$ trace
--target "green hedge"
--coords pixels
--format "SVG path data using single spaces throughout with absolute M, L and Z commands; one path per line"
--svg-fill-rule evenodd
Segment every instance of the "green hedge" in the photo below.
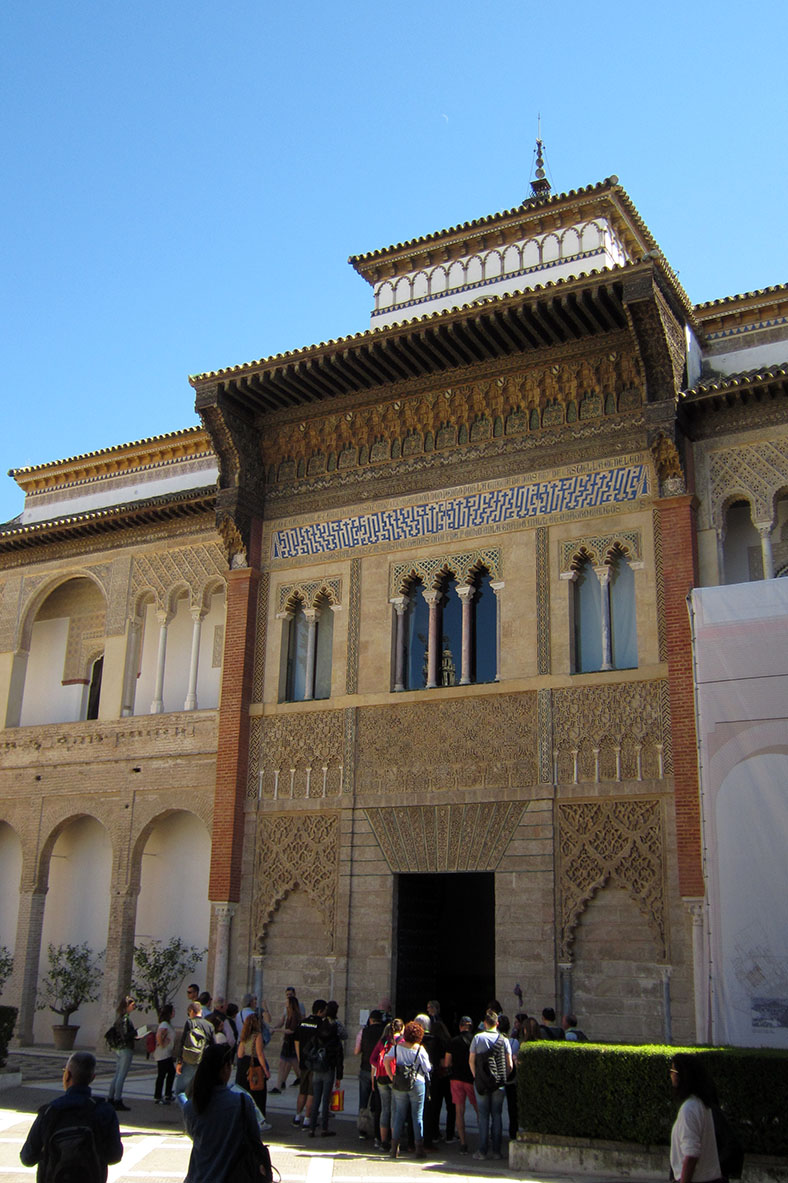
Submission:
M 13 1034 L 18 1012 L 17 1007 L 4 1006 L 0 1006 L 0 1068 L 4 1067 L 7 1057 L 8 1045 Z
M 788 1157 L 788 1052 L 754 1049 L 613 1045 L 538 1041 L 521 1045 L 518 1064 L 519 1128 L 528 1132 L 639 1143 L 647 1145 L 668 1144 L 676 1107 L 670 1084 L 669 1067 L 672 1057 L 678 1050 L 701 1055 L 720 1096 L 721 1105 L 737 1131 L 746 1152 Z

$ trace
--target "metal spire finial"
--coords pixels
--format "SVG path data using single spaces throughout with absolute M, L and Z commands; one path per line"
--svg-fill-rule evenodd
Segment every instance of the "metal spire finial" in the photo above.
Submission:
M 531 181 L 532 196 L 526 200 L 533 202 L 545 200 L 549 197 L 551 189 L 550 183 L 546 176 L 544 167 L 543 142 L 541 138 L 541 116 L 538 114 L 538 121 L 536 145 L 536 161 L 535 180 Z

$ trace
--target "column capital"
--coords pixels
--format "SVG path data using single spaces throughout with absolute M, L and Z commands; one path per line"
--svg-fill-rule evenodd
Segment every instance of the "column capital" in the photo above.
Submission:
M 171 619 L 173 614 L 168 609 L 157 609 L 155 614 L 158 622 L 161 627 L 163 627 L 168 624 Z
M 219 921 L 232 919 L 236 913 L 237 905 L 233 903 L 219 903 L 213 902 L 212 907 L 214 914 Z
M 461 601 L 468 602 L 476 591 L 476 589 L 473 585 L 467 584 L 461 584 L 456 586 L 456 592 Z
M 390 597 L 390 602 L 394 607 L 398 615 L 402 615 L 407 609 L 410 603 L 409 597 L 405 595 L 397 595 L 399 596 Z
M 426 603 L 429 605 L 437 604 L 444 593 L 439 589 L 431 589 L 423 589 L 422 594 Z
M 202 622 L 206 615 L 206 609 L 201 605 L 195 605 L 190 608 L 190 612 L 191 618 L 194 623 Z
M 705 902 L 705 897 L 683 897 L 683 901 L 690 915 L 695 926 L 701 925 L 703 921 Z

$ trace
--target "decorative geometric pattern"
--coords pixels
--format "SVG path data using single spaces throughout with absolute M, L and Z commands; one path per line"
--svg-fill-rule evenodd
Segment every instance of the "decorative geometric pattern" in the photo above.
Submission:
M 321 597 L 325 598 L 331 603 L 336 605 L 342 603 L 342 578 L 334 578 L 309 581 L 303 581 L 297 584 L 283 585 L 277 588 L 277 612 L 281 613 L 287 610 L 288 604 L 296 598 L 300 599 L 306 608 L 316 608 Z
M 599 567 L 610 561 L 613 551 L 617 549 L 621 550 L 629 561 L 642 561 L 642 547 L 641 532 L 636 530 L 613 533 L 601 536 L 586 536 L 563 541 L 560 545 L 560 571 L 564 573 L 575 569 L 580 555 L 590 560 L 593 567 Z
M 366 816 L 392 872 L 495 871 L 526 808 L 522 802 L 486 802 L 450 805 L 420 805 L 365 810 Z
M 537 701 L 535 692 L 516 694 L 495 694 L 366 708 L 357 712 L 356 755 L 356 792 L 399 795 L 473 788 L 504 790 L 518 790 L 537 783 Z
M 340 768 L 341 778 L 341 791 L 346 795 L 355 793 L 356 743 L 358 709 L 354 707 L 347 707 L 344 712 L 344 766 Z
M 361 571 L 361 560 L 355 557 L 350 563 L 350 576 L 349 599 L 347 664 L 346 671 L 346 694 L 357 694 L 358 686 L 358 675 L 360 631 Z
M 256 840 L 256 866 L 260 872 L 254 878 L 253 928 L 257 953 L 264 953 L 266 931 L 282 901 L 297 887 L 304 891 L 321 918 L 333 952 L 334 943 L 339 862 L 339 816 L 333 813 L 293 813 L 272 815 L 263 813 L 259 816 Z
M 260 704 L 263 700 L 264 692 L 264 681 L 267 634 L 267 624 L 270 590 L 270 574 L 266 570 L 261 576 L 258 591 L 256 622 L 256 638 L 253 679 L 253 701 Z
M 406 593 L 408 584 L 415 579 L 421 579 L 425 588 L 434 587 L 438 578 L 450 571 L 459 584 L 470 583 L 479 568 L 485 568 L 493 580 L 500 580 L 502 575 L 500 549 L 496 548 L 486 548 L 475 551 L 407 561 L 395 564 L 390 571 L 389 596 L 395 596 Z
M 266 717 L 261 720 L 252 720 L 250 743 L 250 778 L 247 793 L 252 797 L 260 796 L 265 801 L 335 797 L 342 792 L 343 757 L 345 738 L 344 711 L 307 711 Z M 252 780 L 252 769 L 256 764 L 258 775 Z
M 773 437 L 751 444 L 712 452 L 709 457 L 709 494 L 712 524 L 718 530 L 723 528 L 726 508 L 733 497 L 745 497 L 751 501 L 753 522 L 772 522 L 774 514 L 774 501 L 776 494 L 788 484 L 788 438 Z
M 173 591 L 186 585 L 190 591 L 190 606 L 199 606 L 206 588 L 219 578 L 224 583 L 227 571 L 227 564 L 222 546 L 218 543 L 207 543 L 180 549 L 161 550 L 154 554 L 135 555 L 132 576 L 131 600 L 134 605 L 142 592 L 150 590 L 155 593 L 157 610 L 171 610 L 171 598 Z
M 551 671 L 550 628 L 550 589 L 548 547 L 548 532 L 546 527 L 538 527 L 536 531 L 536 604 L 537 626 L 537 668 L 539 674 L 548 675 Z
M 494 527 L 567 511 L 577 511 L 634 501 L 649 494 L 652 474 L 650 466 L 639 464 L 557 478 L 553 480 L 481 492 L 421 505 L 414 505 L 332 521 L 321 521 L 273 532 L 271 558 L 278 560 L 401 541 L 425 539 L 447 531 Z
M 599 800 L 592 802 L 559 803 L 557 807 L 560 857 L 559 882 L 560 906 L 560 958 L 569 961 L 577 923 L 588 902 L 609 881 L 625 889 L 642 912 L 658 942 L 663 956 L 667 955 L 662 817 L 659 800 Z
M 540 689 L 537 695 L 539 779 L 541 783 L 553 783 L 553 731 L 552 708 L 552 697 L 550 689 Z
M 606 781 L 660 779 L 668 773 L 669 703 L 666 680 L 559 689 L 552 692 L 554 763 L 556 782 L 567 784 Z

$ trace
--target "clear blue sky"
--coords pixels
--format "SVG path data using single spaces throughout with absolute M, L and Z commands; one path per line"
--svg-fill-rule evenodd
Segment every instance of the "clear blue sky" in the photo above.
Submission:
M 788 41 L 788 6 L 781 0 L 750 4 L 703 0 L 537 4 L 527 0 L 401 0 L 397 3 L 246 0 L 70 0 L 7 0 L 2 18 L 2 315 L 4 408 L 0 484 L 0 522 L 21 511 L 23 495 L 5 471 L 183 427 L 196 422 L 187 376 L 360 331 L 368 326 L 371 290 L 346 263 L 347 257 L 516 205 L 528 192 L 538 111 L 555 192 L 618 175 L 695 302 L 788 281 L 785 45 Z

